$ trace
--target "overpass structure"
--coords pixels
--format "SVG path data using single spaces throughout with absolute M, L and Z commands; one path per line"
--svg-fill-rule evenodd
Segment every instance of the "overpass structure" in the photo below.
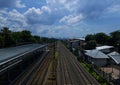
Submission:
M 46 52 L 47 48 L 48 45 L 34 44 L 27 44 L 29 45 L 25 45 L 14 47 L 0 49 L 0 85 L 8 85 L 12 83 L 19 75 L 25 71 L 25 69 L 35 62 L 37 61 L 35 60 L 41 59 L 43 54 Z

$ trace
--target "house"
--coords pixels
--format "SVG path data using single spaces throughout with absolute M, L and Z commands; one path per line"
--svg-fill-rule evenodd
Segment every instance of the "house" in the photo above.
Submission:
M 119 65 L 120 63 L 120 54 L 118 52 L 114 51 L 108 54 L 108 55 L 111 59 L 113 63 Z
M 68 47 L 69 47 L 71 51 L 74 51 L 75 48 L 78 48 L 84 45 L 85 43 L 85 39 L 83 38 L 77 38 L 73 39 L 69 39 L 68 42 L 69 43 Z
M 102 52 L 98 50 L 94 49 L 95 50 L 90 50 L 85 53 L 86 57 L 86 60 L 91 63 L 95 65 L 96 66 L 103 66 L 107 64 L 107 60 L 109 59 L 108 55 L 107 55 Z
M 106 54 L 111 52 L 114 48 L 113 46 L 112 46 L 105 45 L 103 46 L 96 47 L 96 50 L 98 50 Z

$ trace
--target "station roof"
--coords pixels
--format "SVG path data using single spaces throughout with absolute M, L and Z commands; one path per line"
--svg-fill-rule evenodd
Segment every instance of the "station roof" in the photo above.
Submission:
M 89 51 L 85 53 L 87 55 L 93 58 L 109 58 L 107 55 L 98 50 L 89 50 Z
M 14 47 L 6 48 L 0 49 L 0 63 L 10 59 L 14 57 L 16 57 L 20 55 L 33 50 L 38 48 L 42 46 L 41 44 L 27 44 L 29 45 L 25 45 Z
M 102 46 L 96 47 L 97 50 L 101 50 L 113 48 L 113 46 L 109 46 L 106 45 Z
M 108 54 L 117 64 L 120 64 L 120 54 L 117 52 L 115 51 Z

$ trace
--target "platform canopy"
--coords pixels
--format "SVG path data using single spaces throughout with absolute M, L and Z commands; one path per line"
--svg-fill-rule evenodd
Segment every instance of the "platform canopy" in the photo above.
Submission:
M 40 47 L 41 46 L 43 45 L 39 44 L 27 44 L 29 45 L 25 45 L 14 47 L 6 48 L 0 49 L 0 63 L 10 59 L 13 58 L 17 57 L 17 56 L 30 51 Z

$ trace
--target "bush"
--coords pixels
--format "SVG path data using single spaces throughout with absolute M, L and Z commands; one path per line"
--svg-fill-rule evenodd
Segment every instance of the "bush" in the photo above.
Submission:
M 107 81 L 102 77 L 99 75 L 92 69 L 93 65 L 88 65 L 87 63 L 83 62 L 81 62 L 82 66 L 86 68 L 86 71 L 87 69 L 89 73 L 102 85 L 109 85 Z

